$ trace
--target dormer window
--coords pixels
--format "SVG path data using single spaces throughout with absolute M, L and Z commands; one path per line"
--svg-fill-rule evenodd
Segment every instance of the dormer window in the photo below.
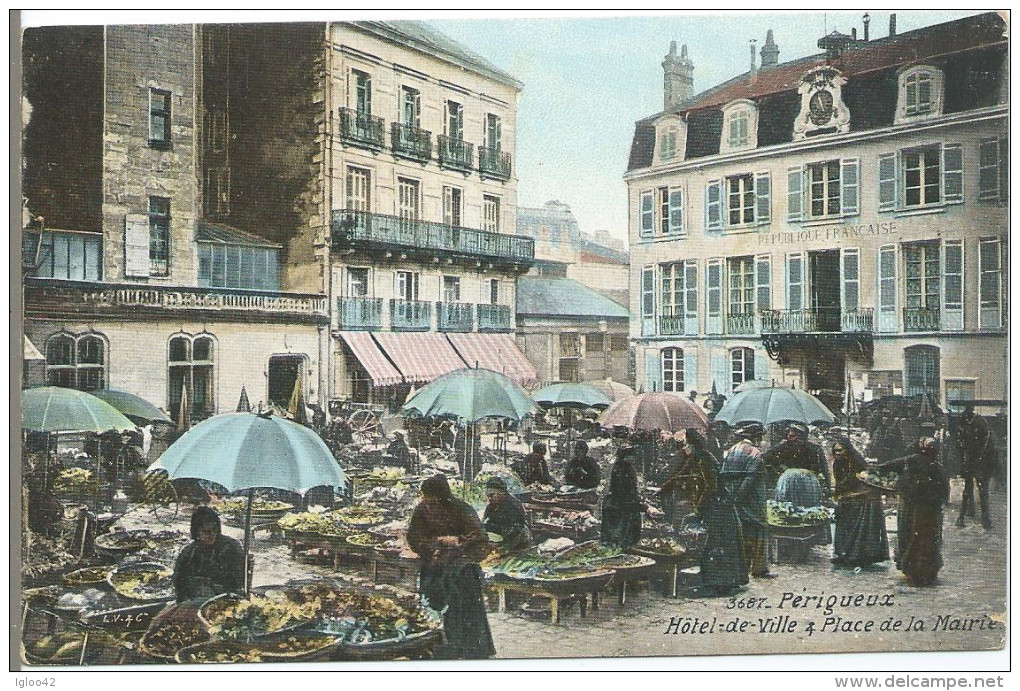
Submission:
M 720 144 L 720 153 L 757 148 L 757 135 L 758 113 L 755 103 L 748 100 L 738 100 L 727 105 L 723 110 L 723 119 L 722 140 Z
M 899 79 L 899 91 L 896 123 L 919 118 L 937 116 L 942 114 L 943 90 L 943 76 L 941 70 L 930 66 L 916 66 L 901 73 Z
M 683 160 L 686 137 L 686 129 L 681 120 L 675 117 L 669 117 L 656 124 L 656 162 L 661 163 L 667 163 Z

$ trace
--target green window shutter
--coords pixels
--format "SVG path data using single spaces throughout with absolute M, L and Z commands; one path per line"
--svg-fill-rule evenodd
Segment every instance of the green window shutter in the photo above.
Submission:
M 771 190 L 770 173 L 766 171 L 755 174 L 754 182 L 755 194 L 755 212 L 756 220 L 759 225 L 765 225 L 771 223 Z
M 841 216 L 853 216 L 860 214 L 859 203 L 859 190 L 860 186 L 859 175 L 860 166 L 858 158 L 848 158 L 841 161 L 840 181 L 841 185 Z
M 712 180 L 707 183 L 706 190 L 706 215 L 705 226 L 706 230 L 722 230 L 721 199 L 721 180 Z
M 804 170 L 800 167 L 788 169 L 788 190 L 787 194 L 788 198 L 787 220 L 791 222 L 798 222 L 803 220 L 804 211 L 803 207 L 804 197 Z
M 878 156 L 879 188 L 879 211 L 892 211 L 896 209 L 898 197 L 897 188 L 898 183 L 897 172 L 897 153 L 889 153 Z
M 960 144 L 945 144 L 942 149 L 943 191 L 945 203 L 962 203 L 964 199 L 962 149 Z

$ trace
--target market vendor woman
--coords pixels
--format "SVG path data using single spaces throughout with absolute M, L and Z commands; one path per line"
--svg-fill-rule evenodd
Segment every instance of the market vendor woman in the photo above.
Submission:
M 198 506 L 191 516 L 190 534 L 194 540 L 183 548 L 175 563 L 173 579 L 177 602 L 194 599 L 206 599 L 224 593 L 244 593 L 244 553 L 239 541 L 222 535 L 220 518 L 215 510 L 207 506 Z
M 445 476 L 436 475 L 426 479 L 421 486 L 422 499 L 412 514 L 406 536 L 407 543 L 421 559 L 421 566 L 419 591 L 432 609 L 443 613 L 444 630 L 447 645 L 436 653 L 436 657 L 447 659 L 476 659 L 493 657 L 495 650 L 486 614 L 482 590 L 482 574 L 479 562 L 488 552 L 488 541 L 477 514 L 469 505 L 453 496 Z

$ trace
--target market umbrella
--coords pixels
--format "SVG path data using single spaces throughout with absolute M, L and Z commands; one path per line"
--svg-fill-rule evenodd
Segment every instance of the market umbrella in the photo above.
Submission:
M 800 422 L 804 424 L 831 423 L 835 421 L 835 417 L 829 409 L 815 397 L 803 390 L 771 387 L 746 390 L 737 394 L 722 406 L 715 418 L 732 426 L 745 423 L 756 422 L 765 426 L 779 422 Z
M 94 390 L 91 394 L 105 401 L 133 421 L 142 425 L 158 422 L 174 423 L 171 417 L 147 400 L 123 390 L 115 389 Z
M 588 385 L 606 394 L 614 402 L 633 396 L 635 392 L 632 388 L 622 383 L 616 382 L 609 378 L 606 379 L 587 382 Z
M 585 383 L 577 383 L 569 382 L 553 384 L 543 388 L 534 394 L 533 398 L 538 405 L 544 408 L 567 408 L 568 422 L 568 430 L 567 447 L 569 456 L 572 443 L 572 410 L 584 410 L 590 408 L 605 409 L 613 402 L 607 394 Z
M 89 393 L 67 388 L 49 386 L 24 390 L 22 397 L 22 425 L 24 429 L 40 432 L 92 432 L 97 434 L 110 431 L 124 432 L 135 429 L 135 424 L 112 405 Z
M 709 422 L 707 415 L 694 403 L 673 393 L 659 392 L 639 394 L 615 403 L 603 413 L 598 422 L 605 428 L 624 427 L 631 431 L 667 431 L 673 433 L 688 429 L 694 429 L 706 435 Z
M 149 467 L 149 471 L 165 469 L 171 479 L 200 479 L 220 484 L 230 492 L 249 490 L 245 521 L 244 551 L 246 562 L 249 549 L 252 502 L 255 488 L 273 488 L 304 494 L 313 487 L 328 486 L 343 489 L 347 483 L 346 476 L 320 437 L 310 429 L 287 419 L 266 414 L 230 413 L 212 417 L 197 424 L 174 443 Z
M 460 418 L 468 422 L 474 422 L 491 417 L 507 418 L 518 422 L 534 411 L 536 404 L 518 384 L 501 373 L 481 368 L 475 369 L 468 368 L 453 371 L 434 380 L 425 386 L 401 408 L 401 412 L 436 417 L 448 416 Z
M 738 393 L 749 390 L 764 388 L 791 388 L 790 385 L 782 382 L 754 379 L 756 380 L 748 380 L 733 388 L 733 393 Z

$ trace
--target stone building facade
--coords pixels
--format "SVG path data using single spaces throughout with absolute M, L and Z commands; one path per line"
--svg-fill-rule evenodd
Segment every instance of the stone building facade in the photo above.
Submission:
M 838 410 L 850 385 L 854 397 L 930 393 L 944 405 L 955 400 L 1002 401 L 1006 396 L 1008 262 L 1007 165 L 1008 79 L 1004 22 L 994 13 L 872 40 L 832 33 L 818 42 L 823 54 L 779 64 L 773 36 L 760 68 L 683 100 L 666 95 L 667 110 L 637 122 L 626 179 L 630 208 L 632 338 L 636 347 L 638 379 L 649 389 L 708 392 L 713 386 L 725 396 L 746 380 L 780 380 L 816 393 Z

